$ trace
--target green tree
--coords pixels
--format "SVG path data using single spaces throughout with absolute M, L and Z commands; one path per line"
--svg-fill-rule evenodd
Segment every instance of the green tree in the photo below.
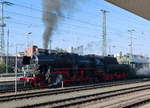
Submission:
M 6 65 L 2 63 L 0 63 L 0 74 L 5 73 L 6 73 Z M 8 73 L 14 73 L 14 68 L 8 65 Z

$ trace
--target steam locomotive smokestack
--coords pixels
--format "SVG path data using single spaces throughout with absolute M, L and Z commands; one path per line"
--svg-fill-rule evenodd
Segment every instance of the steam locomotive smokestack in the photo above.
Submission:
M 43 34 L 43 46 L 46 50 L 48 48 L 49 42 L 54 30 L 55 30 L 56 27 L 59 20 L 63 13 L 63 11 L 67 10 L 65 9 L 69 9 L 71 8 L 74 1 L 75 0 L 43 0 L 43 21 L 45 25 L 45 30 Z

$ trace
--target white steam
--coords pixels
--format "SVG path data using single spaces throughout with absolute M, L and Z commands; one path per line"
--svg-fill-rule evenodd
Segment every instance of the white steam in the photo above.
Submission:
M 141 76 L 150 77 L 150 67 L 145 67 L 140 69 L 135 73 L 139 76 Z

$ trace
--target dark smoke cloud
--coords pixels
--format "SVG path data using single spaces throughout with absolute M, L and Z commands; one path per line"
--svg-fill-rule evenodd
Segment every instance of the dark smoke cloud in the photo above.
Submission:
M 53 33 L 53 32 L 56 28 L 57 24 L 61 17 L 63 13 L 64 12 L 72 9 L 73 4 L 74 6 L 74 1 L 76 0 L 43 0 L 43 21 L 45 25 L 45 30 L 43 36 L 43 46 L 46 50 L 48 48 L 49 42 Z

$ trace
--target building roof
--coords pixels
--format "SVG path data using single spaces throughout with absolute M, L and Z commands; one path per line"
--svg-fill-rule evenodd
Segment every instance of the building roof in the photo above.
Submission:
M 119 6 L 119 7 L 129 11 L 148 20 L 150 20 L 150 0 L 105 0 L 117 6 Z

